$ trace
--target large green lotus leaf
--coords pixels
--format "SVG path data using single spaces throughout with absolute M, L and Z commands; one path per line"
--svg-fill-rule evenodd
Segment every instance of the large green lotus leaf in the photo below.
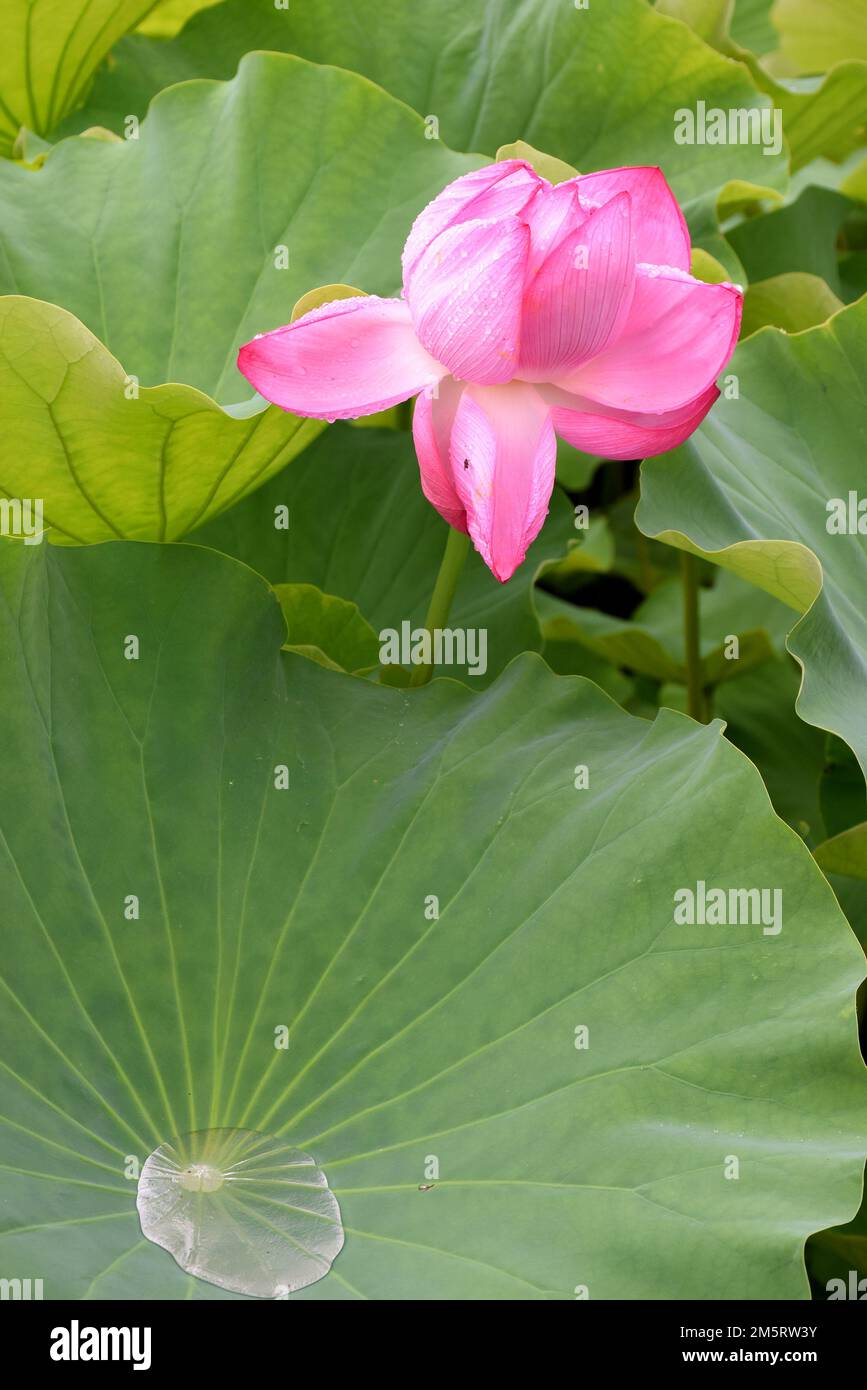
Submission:
M 155 101 L 137 139 L 115 142 L 76 138 L 56 145 L 37 174 L 9 163 L 0 168 L 0 291 L 48 299 L 75 313 L 143 385 L 183 381 L 226 403 L 247 400 L 251 390 L 234 365 L 238 348 L 247 338 L 289 321 L 294 303 L 312 286 L 339 281 L 389 295 L 400 285 L 400 252 L 414 216 L 448 181 L 481 163 L 426 139 L 420 118 L 359 76 L 278 54 L 253 54 L 230 83 L 192 83 L 170 90 Z
M 723 52 L 730 42 L 729 29 L 733 16 L 735 0 L 653 0 L 658 12 L 681 21 L 706 42 Z
M 376 634 L 363 617 L 355 604 L 325 593 L 310 584 L 279 584 L 274 587 L 287 625 L 286 649 L 297 651 L 331 668 L 353 673 L 368 673 L 379 664 L 379 643 Z
M 570 603 L 549 594 L 539 594 L 537 604 L 546 641 L 573 639 L 613 664 L 664 682 L 686 683 L 682 586 L 677 578 L 664 581 L 637 607 L 629 620 Z M 712 589 L 700 588 L 700 643 L 703 685 L 713 685 L 736 678 L 754 666 L 773 657 L 790 624 L 788 610 L 776 599 L 751 587 L 731 574 L 722 574 Z M 737 637 L 737 649 L 730 640 Z
M 714 693 L 713 713 L 726 721 L 726 736 L 752 760 L 759 770 L 776 811 L 812 845 L 824 839 L 825 830 L 819 796 L 819 786 L 824 764 L 825 734 L 798 718 L 794 709 L 800 684 L 800 673 L 794 661 L 787 658 L 767 662 L 743 675 L 741 679 L 720 685 Z
M 735 42 L 759 56 L 768 54 L 777 48 L 779 41 L 779 34 L 772 22 L 770 13 L 772 8 L 773 0 L 734 0 L 730 25 L 731 34 Z
M 134 28 L 155 8 L 156 0 L 4 0 L 0 20 L 0 153 L 8 155 L 22 125 L 39 134 L 48 134 L 83 100 L 93 74 L 109 50 L 126 31 Z
M 829 188 L 844 194 L 855 202 L 867 203 L 867 158 L 862 150 L 855 150 L 843 161 L 836 163 L 826 158 L 818 157 L 812 160 L 792 177 L 785 195 L 785 202 L 791 203 L 807 188 L 813 185 Z
M 851 502 L 849 494 L 863 487 L 867 421 L 864 403 L 867 365 L 867 301 L 862 300 L 840 311 L 827 323 L 793 336 L 766 327 L 739 345 L 727 372 L 738 379 L 739 399 L 722 397 L 689 443 L 673 453 L 646 461 L 642 467 L 642 498 L 635 517 L 644 533 L 702 555 L 746 578 L 805 615 L 788 636 L 788 648 L 805 669 L 797 711 L 807 721 L 842 736 L 867 768 L 867 709 L 863 697 L 867 660 L 867 622 L 863 599 L 867 569 L 867 535 L 828 533 L 829 501 Z
M 835 873 L 862 880 L 867 880 L 867 821 L 848 829 L 820 844 L 815 851 L 816 860 L 827 874 Z
M 301 1298 L 572 1299 L 581 1285 L 594 1298 L 806 1298 L 803 1246 L 809 1232 L 851 1219 L 861 1194 L 865 1078 L 857 1047 L 854 998 L 863 957 L 807 849 L 773 814 L 755 769 L 711 727 L 664 710 L 653 723 L 628 716 L 588 681 L 554 676 L 537 657 L 523 656 L 482 694 L 443 680 L 417 691 L 386 690 L 279 651 L 286 630 L 275 596 L 251 570 L 207 549 L 128 542 L 65 549 L 5 543 L 2 552 L 2 739 L 16 753 L 0 801 L 5 914 L 2 1094 L 4 1271 L 41 1272 L 47 1297 L 156 1298 L 215 1295 L 208 1283 L 191 1284 L 164 1250 L 141 1239 L 128 1170 L 181 1130 L 250 1127 L 312 1156 L 339 1202 L 346 1240 L 332 1271 Z M 724 887 L 771 886 L 782 890 L 782 932 L 674 925 L 674 892 L 701 880 Z M 576 765 L 589 768 L 589 787 L 576 791 Z M 138 919 L 124 917 L 129 894 L 139 897 Z
M 790 146 L 792 169 L 796 171 L 821 155 L 837 161 L 865 144 L 865 121 L 867 117 L 867 62 L 860 60 L 838 62 L 816 88 L 782 85 L 759 77 L 763 70 L 755 64 L 749 65 L 758 85 L 768 94 L 781 112 L 784 132 Z
M 724 59 L 679 24 L 656 13 L 644 0 L 607 0 L 580 10 L 566 0 L 493 0 L 472 4 L 457 0 L 355 0 L 349 21 L 344 0 L 313 0 L 276 11 L 272 0 L 226 0 L 225 4 L 194 17 L 178 38 L 167 45 L 132 37 L 118 48 L 116 66 L 101 76 L 85 121 L 115 125 L 128 111 L 143 111 L 152 95 L 171 82 L 195 76 L 231 76 L 241 55 L 253 48 L 287 50 L 312 60 L 359 71 L 438 124 L 438 135 L 453 148 L 493 153 L 518 138 L 584 171 L 627 164 L 660 164 L 699 230 L 709 235 L 717 194 L 731 180 L 777 189 L 786 179 L 786 154 L 764 155 L 760 145 L 679 145 L 674 142 L 676 108 L 694 108 L 697 101 L 724 108 L 767 106 L 743 68 Z
M 867 250 L 841 255 L 839 266 L 841 281 L 845 299 L 850 302 L 867 294 Z
M 865 143 L 865 121 L 867 117 L 867 62 L 860 61 L 854 49 L 842 55 L 821 83 L 789 83 L 774 80 L 768 68 L 780 55 L 775 52 L 769 63 L 761 64 L 750 50 L 757 42 L 761 53 L 776 48 L 775 33 L 768 19 L 766 0 L 750 0 L 751 15 L 745 16 L 745 22 L 752 18 L 752 32 L 740 32 L 736 22 L 742 10 L 741 1 L 727 0 L 657 0 L 657 9 L 684 22 L 718 51 L 745 64 L 758 88 L 770 97 L 780 113 L 794 171 L 820 155 L 838 160 Z
M 713 712 L 726 721 L 726 736 L 749 757 L 759 769 L 776 812 L 796 830 L 811 847 L 857 937 L 867 950 L 867 872 L 863 878 L 849 876 L 854 860 L 837 858 L 837 849 L 848 849 L 844 834 L 827 840 L 829 805 L 825 777 L 827 736 L 797 717 L 794 706 L 801 679 L 794 661 L 765 663 L 736 682 L 725 683 L 714 692 Z M 864 816 L 864 777 L 855 763 L 859 784 L 852 800 L 858 802 L 857 813 Z M 832 856 L 827 863 L 819 853 L 831 848 Z
M 821 277 L 839 299 L 851 298 L 840 276 L 837 245 L 840 230 L 849 214 L 858 209 L 858 204 L 833 189 L 811 186 L 804 190 L 795 202 L 767 214 L 744 222 L 727 233 L 728 239 L 742 263 L 750 282 L 761 281 L 789 272 L 803 272 Z
M 795 71 L 811 74 L 824 71 L 841 60 L 856 57 L 867 61 L 867 2 L 863 0 L 776 0 L 772 10 L 772 19 L 781 36 L 782 53 Z
M 49 539 L 64 544 L 116 538 L 174 539 L 224 509 L 281 468 L 322 431 L 323 425 L 270 408 L 245 419 L 235 418 L 191 386 L 166 384 L 137 390 L 121 366 L 78 319 L 58 307 L 35 300 L 12 296 L 0 298 L 0 492 L 5 498 L 40 497 Z
M 824 322 L 844 306 L 824 280 L 812 273 L 789 272 L 750 284 L 744 299 L 741 336 L 746 337 L 760 328 L 769 325 L 784 329 L 788 333 L 798 332 Z
M 400 629 L 403 623 L 423 624 L 449 530 L 422 494 L 412 439 L 404 432 L 356 429 L 336 423 L 285 471 L 249 498 L 194 534 L 194 539 L 239 558 L 274 583 L 307 583 L 354 603 L 377 632 Z M 487 671 L 469 676 L 465 668 L 449 667 L 447 672 L 475 687 L 488 683 L 518 652 L 543 649 L 533 595 L 534 581 L 541 568 L 564 556 L 571 541 L 578 538 L 570 506 L 559 489 L 554 492 L 550 515 L 516 575 L 505 585 L 496 580 L 475 551 L 470 551 L 449 617 L 449 627 L 487 630 Z
M 576 642 L 568 630 L 554 628 L 552 633 L 546 633 L 542 654 L 547 665 L 555 672 L 565 675 L 581 675 L 591 680 L 625 708 L 634 694 L 634 682 L 619 670 L 581 644 Z
M 221 3 L 221 0 L 161 0 L 138 26 L 137 32 L 162 38 L 174 36 L 196 12 L 213 5 Z
M 844 164 L 845 173 L 840 182 L 840 190 L 849 197 L 867 204 L 867 157 L 856 158 L 854 156 Z

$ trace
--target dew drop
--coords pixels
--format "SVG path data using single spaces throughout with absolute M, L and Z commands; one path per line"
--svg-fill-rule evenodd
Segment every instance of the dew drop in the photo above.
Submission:
M 281 1298 L 324 1277 L 345 1243 L 339 1207 L 325 1176 L 312 1157 L 274 1137 L 247 1130 L 224 1128 L 194 1132 L 161 1145 L 146 1160 L 138 1183 L 137 1208 L 144 1237 L 167 1250 L 185 1272 L 233 1292 L 265 1298 Z
M 191 1163 L 177 1174 L 177 1183 L 186 1190 L 192 1192 L 198 1191 L 209 1192 L 217 1191 L 223 1184 L 225 1180 L 220 1170 L 208 1164 L 196 1163 Z

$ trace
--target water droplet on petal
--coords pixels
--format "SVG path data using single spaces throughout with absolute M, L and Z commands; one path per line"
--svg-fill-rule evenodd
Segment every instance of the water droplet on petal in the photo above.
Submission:
M 345 1243 L 339 1207 L 325 1176 L 312 1157 L 276 1138 L 246 1130 L 224 1128 L 191 1133 L 161 1145 L 145 1162 L 138 1185 L 137 1206 L 143 1235 L 169 1252 L 184 1271 L 230 1291 L 265 1298 L 281 1298 L 324 1277 Z

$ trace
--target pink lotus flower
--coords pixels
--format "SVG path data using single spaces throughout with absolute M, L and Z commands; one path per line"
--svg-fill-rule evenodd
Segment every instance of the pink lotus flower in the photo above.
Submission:
M 733 351 L 741 321 L 742 293 L 732 284 L 705 284 L 690 276 L 690 239 L 683 216 L 660 170 L 638 167 L 592 173 L 553 186 L 521 160 L 493 164 L 450 183 L 416 218 L 403 251 L 403 298 L 358 297 L 324 304 L 291 324 L 248 342 L 239 352 L 238 368 L 264 397 L 296 415 L 335 419 L 371 414 L 416 396 L 413 431 L 424 494 L 451 526 L 467 532 L 497 579 L 509 580 L 544 522 L 554 484 L 556 434 L 583 451 L 615 459 L 639 458 L 671 450 L 695 430 L 719 394 L 714 382 Z

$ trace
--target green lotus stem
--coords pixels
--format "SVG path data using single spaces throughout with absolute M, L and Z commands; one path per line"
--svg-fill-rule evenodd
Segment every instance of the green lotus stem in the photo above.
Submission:
M 684 630 L 687 676 L 688 711 L 691 717 L 705 723 L 704 698 L 699 634 L 700 628 L 698 572 L 695 555 L 681 550 L 681 566 L 684 600 Z
M 469 547 L 469 536 L 450 527 L 447 541 L 425 621 L 425 626 L 431 637 L 431 650 L 434 650 L 434 631 L 445 627 L 453 599 Z M 429 682 L 433 673 L 433 665 L 420 665 L 415 668 L 410 679 L 410 686 L 417 687 Z

